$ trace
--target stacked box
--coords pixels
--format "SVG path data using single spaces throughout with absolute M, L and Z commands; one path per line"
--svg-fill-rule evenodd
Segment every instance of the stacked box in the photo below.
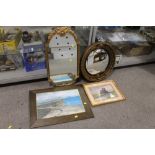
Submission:
M 45 69 L 46 68 L 45 55 L 44 50 L 44 46 L 42 42 L 38 41 L 39 42 L 25 43 L 23 46 L 22 52 L 23 58 L 25 69 L 28 72 L 41 69 Z
M 21 32 L 20 31 L 17 33 L 13 33 L 7 34 L 7 36 L 4 42 L 3 43 L 4 47 L 4 51 L 6 51 L 8 53 L 12 54 L 16 53 L 18 45 L 21 39 Z
M 133 56 L 137 56 L 149 54 L 152 52 L 152 45 L 148 43 L 148 42 L 143 35 L 140 34 L 135 32 L 111 32 L 113 33 L 107 32 L 97 33 L 97 41 L 105 41 L 109 42 L 119 49 L 121 53 L 129 57 Z

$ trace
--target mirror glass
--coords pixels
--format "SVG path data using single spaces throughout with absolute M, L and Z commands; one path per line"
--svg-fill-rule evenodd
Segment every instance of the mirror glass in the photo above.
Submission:
M 89 74 L 94 75 L 105 71 L 108 65 L 109 61 L 109 56 L 107 52 L 105 51 L 107 50 L 101 49 L 96 49 L 90 53 L 86 61 L 86 69 Z
M 67 32 L 62 35 L 60 34 L 62 33 L 53 35 L 50 41 L 49 42 L 49 70 L 50 78 L 54 83 L 63 82 L 72 81 L 78 77 L 78 47 L 77 42 L 75 38 L 71 33 Z M 62 31 L 63 33 L 63 28 Z

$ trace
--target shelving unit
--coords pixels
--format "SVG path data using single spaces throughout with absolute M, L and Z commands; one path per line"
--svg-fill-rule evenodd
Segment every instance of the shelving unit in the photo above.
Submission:
M 17 69 L 12 71 L 8 71 L 0 72 L 0 85 L 11 83 L 20 82 L 24 81 L 35 80 L 45 78 L 47 78 L 47 73 L 46 69 L 37 70 L 29 72 L 26 72 L 24 68 L 19 68 Z M 91 41 L 93 30 L 92 32 L 93 27 L 85 27 L 79 26 L 81 27 L 75 27 L 75 31 L 77 35 L 80 40 L 80 48 L 81 53 L 82 53 Z M 52 27 L 53 26 L 29 26 L 31 27 L 25 26 L 18 26 L 18 28 L 20 28 L 25 31 L 25 30 L 31 32 L 35 31 L 37 30 L 46 34 L 51 31 Z M 8 30 L 9 29 L 13 29 L 16 27 L 5 26 L 7 27 L 2 27 Z
M 117 64 L 116 62 L 115 67 L 122 67 L 134 65 L 137 65 L 146 63 L 155 62 L 155 49 L 153 49 L 152 53 L 148 54 L 150 55 L 146 55 L 138 56 L 128 57 L 124 55 L 120 55 L 121 57 L 120 62 Z M 92 39 L 92 43 L 94 43 L 96 38 L 96 36 L 98 32 L 98 26 L 95 26 L 93 29 Z
M 119 63 L 114 65 L 116 66 L 114 67 L 121 67 L 135 65 L 146 63 L 151 62 L 155 62 L 155 50 L 153 51 L 152 52 L 152 53 L 148 55 L 136 56 L 130 57 L 126 57 L 128 56 L 123 55 Z
M 0 72 L 0 85 L 17 82 L 33 80 L 41 79 L 43 78 L 47 78 L 47 73 L 46 69 L 36 70 L 37 71 L 26 72 L 24 68 L 20 68 L 16 70 Z M 94 42 L 95 42 L 96 34 L 98 30 L 98 27 L 94 26 L 96 27 L 91 26 L 93 27 L 77 27 L 76 26 L 75 31 L 80 40 L 80 48 L 81 54 L 82 54 L 87 46 Z M 116 68 L 118 67 L 122 67 L 126 66 L 135 65 L 152 62 L 155 62 L 155 49 L 154 49 L 151 54 L 147 55 L 138 56 L 128 57 L 124 55 L 121 55 L 121 58 L 118 64 L 116 62 L 115 66 Z M 43 32 L 45 33 L 49 33 L 47 32 L 51 31 L 51 27 L 47 26 L 42 27 L 38 26 L 39 27 L 18 27 L 25 30 L 32 31 L 38 30 Z M 16 27 L 5 27 L 7 29 L 14 28 Z
M 14 70 L 15 71 L 10 71 L 0 72 L 0 84 L 4 84 L 18 82 L 32 80 L 38 79 L 45 78 L 47 77 L 47 73 L 46 69 L 43 69 L 30 72 L 26 72 L 22 67 L 22 69 Z

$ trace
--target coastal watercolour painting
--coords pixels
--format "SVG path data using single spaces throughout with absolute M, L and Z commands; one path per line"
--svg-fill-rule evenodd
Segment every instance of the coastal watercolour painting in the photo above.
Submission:
M 120 91 L 116 84 L 113 80 L 106 80 L 108 81 L 94 83 L 92 84 L 84 84 L 84 88 L 86 92 L 86 94 L 87 94 L 90 101 L 93 106 L 102 104 L 114 102 L 124 100 L 125 98 L 124 96 Z
M 71 86 L 57 87 L 42 89 L 34 90 L 30 90 L 29 94 L 30 108 L 30 127 L 33 128 L 50 125 L 52 125 L 74 121 L 86 119 L 94 117 L 93 113 L 91 109 L 89 100 L 84 90 L 82 85 L 77 85 L 79 86 Z
M 50 80 L 51 78 L 53 82 L 56 83 L 64 82 L 68 81 L 72 81 L 73 79 L 67 74 L 61 74 L 63 75 L 58 75 L 50 76 Z
M 75 114 L 85 112 L 85 109 L 82 102 L 80 95 L 77 88 L 72 90 L 68 90 L 52 92 L 40 93 L 36 95 L 37 113 L 37 118 L 40 119 L 54 117 L 62 116 L 67 115 Z

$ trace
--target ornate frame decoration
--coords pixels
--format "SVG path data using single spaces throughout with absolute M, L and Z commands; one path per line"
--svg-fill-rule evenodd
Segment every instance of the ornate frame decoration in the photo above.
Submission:
M 80 67 L 81 65 L 81 70 L 83 77 L 87 80 L 92 82 L 99 81 L 103 80 L 111 74 L 114 66 L 115 64 L 115 57 L 114 48 L 109 43 L 101 42 L 98 42 L 94 43 L 87 48 L 86 48 L 85 52 L 84 52 L 82 57 Z M 89 55 L 92 51 L 96 50 L 99 49 L 104 49 L 107 53 L 109 57 L 109 61 L 107 66 L 105 70 L 105 71 L 98 73 L 94 75 L 91 74 L 87 71 L 86 66 L 86 62 Z
M 77 36 L 74 31 L 72 31 L 70 27 L 58 27 L 51 31 L 48 36 L 48 40 L 46 44 L 45 50 L 46 56 L 47 72 L 48 78 L 48 82 L 51 84 L 58 86 L 70 85 L 74 83 L 75 83 L 75 81 L 79 78 L 79 74 L 80 60 L 80 43 L 78 38 L 77 37 Z M 50 79 L 49 58 L 49 46 L 50 40 L 56 35 L 63 36 L 68 33 L 71 34 L 74 38 L 75 41 L 77 45 L 77 76 L 75 76 L 73 77 L 73 81 L 61 83 L 56 83 L 58 84 L 52 83 L 54 82 Z

